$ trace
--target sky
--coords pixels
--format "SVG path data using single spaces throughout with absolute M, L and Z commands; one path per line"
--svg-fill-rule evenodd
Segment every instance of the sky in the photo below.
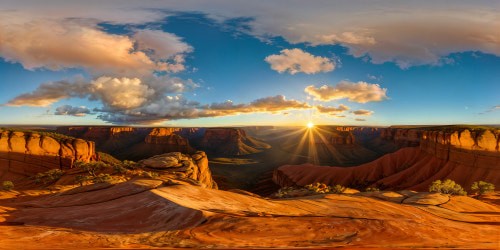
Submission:
M 328 125 L 384 126 L 409 124 L 500 124 L 500 1 L 398 1 L 377 0 L 321 1 L 268 0 L 244 1 L 214 0 L 130 1 L 126 0 L 44 1 L 2 0 L 0 7 L 0 124 L 180 126 L 305 125 L 309 122 Z

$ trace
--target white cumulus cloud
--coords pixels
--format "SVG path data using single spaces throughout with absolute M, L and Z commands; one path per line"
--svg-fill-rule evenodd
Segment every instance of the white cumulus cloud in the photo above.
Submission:
M 288 72 L 293 75 L 300 72 L 307 74 L 313 74 L 321 72 L 329 72 L 335 70 L 335 63 L 331 60 L 325 57 L 316 56 L 297 48 L 292 49 L 287 49 L 281 50 L 280 54 L 271 55 L 266 57 L 265 61 L 269 63 L 272 69 L 280 73 Z
M 373 84 L 361 81 L 356 83 L 347 81 L 342 81 L 334 86 L 328 85 L 324 85 L 318 88 L 312 85 L 306 87 L 305 92 L 314 97 L 315 100 L 324 101 L 328 101 L 342 99 L 347 99 L 352 102 L 365 103 L 369 102 L 382 101 L 388 98 L 386 93 L 388 89 L 384 88 L 381 88 L 379 84 Z

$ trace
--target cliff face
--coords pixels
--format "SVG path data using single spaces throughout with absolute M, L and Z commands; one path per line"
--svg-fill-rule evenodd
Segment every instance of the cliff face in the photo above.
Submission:
M 145 137 L 145 142 L 149 144 L 164 145 L 170 145 L 174 147 L 178 147 L 178 151 L 183 152 L 189 152 L 189 140 L 180 136 L 177 133 L 181 132 L 182 129 L 178 128 L 155 128 Z
M 198 128 L 192 128 L 188 129 L 182 128 L 147 128 L 125 127 L 91 127 L 61 127 L 56 130 L 60 133 L 80 138 L 87 140 L 94 141 L 98 150 L 111 154 L 120 159 L 135 160 L 140 160 L 155 155 L 170 152 L 179 152 L 186 153 L 193 152 L 188 139 L 183 135 L 195 137 L 199 134 Z
M 498 130 L 486 130 L 479 132 L 472 132 L 466 129 L 459 131 L 433 131 L 413 129 L 399 129 L 389 128 L 380 130 L 380 138 L 396 143 L 401 149 L 394 153 L 386 155 L 372 162 L 351 168 L 331 167 L 321 167 L 308 164 L 302 165 L 289 165 L 280 167 L 274 172 L 273 180 L 281 186 L 304 185 L 319 181 L 331 184 L 340 184 L 352 186 L 377 186 L 392 189 L 412 188 L 425 191 L 432 181 L 439 179 L 449 178 L 456 181 L 468 189 L 474 181 L 484 180 L 500 186 L 500 155 L 499 146 L 500 134 Z
M 62 139 L 58 140 L 52 137 L 30 132 L 22 132 L 0 131 L 0 179 L 6 179 L 30 176 L 40 172 L 44 172 L 51 169 L 58 169 L 71 168 L 75 161 L 81 161 L 88 162 L 97 158 L 94 143 L 79 139 Z
M 333 145 L 347 145 L 354 144 L 355 142 L 355 136 L 350 132 L 346 133 L 343 133 L 339 134 L 331 135 L 329 139 L 329 143 Z
M 248 136 L 244 130 L 239 128 L 210 128 L 206 129 L 203 137 L 199 145 L 204 149 L 213 153 L 223 155 L 243 155 L 261 152 L 263 149 L 270 148 L 270 145 L 258 140 Z
M 212 175 L 208 165 L 208 158 L 204 151 L 197 151 L 196 153 L 190 156 L 179 152 L 173 152 L 160 155 L 157 155 L 139 162 L 141 164 L 145 167 L 161 171 L 164 171 L 174 173 L 181 178 L 186 178 L 194 180 L 200 183 L 204 187 L 217 189 L 217 183 L 212 179 Z
M 126 136 L 137 132 L 144 129 L 143 128 L 123 127 L 90 127 L 79 126 L 75 127 L 57 127 L 56 132 L 70 136 L 92 141 L 99 142 L 113 138 L 117 138 L 122 136 Z

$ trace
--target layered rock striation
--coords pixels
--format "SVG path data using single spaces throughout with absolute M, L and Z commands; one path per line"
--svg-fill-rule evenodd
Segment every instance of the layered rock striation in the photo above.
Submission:
M 260 152 L 264 149 L 270 148 L 271 146 L 252 137 L 248 136 L 244 130 L 240 128 L 207 128 L 200 143 L 201 147 L 206 150 L 213 153 L 223 155 L 244 155 L 256 153 Z
M 281 186 L 305 185 L 316 182 L 322 182 L 328 184 L 339 184 L 361 188 L 370 186 L 388 189 L 413 189 L 421 191 L 426 190 L 432 181 L 447 178 L 454 180 L 468 189 L 473 182 L 481 180 L 490 182 L 498 186 L 500 185 L 500 168 L 499 135 L 498 130 L 471 131 L 467 129 L 459 131 L 438 131 L 411 129 L 381 129 L 380 135 L 383 139 L 392 141 L 402 148 L 396 152 L 384 156 L 372 162 L 350 168 L 318 166 L 310 164 L 281 166 L 273 173 L 273 181 Z
M 157 155 L 139 162 L 143 167 L 150 168 L 159 171 L 163 171 L 176 174 L 178 177 L 191 179 L 200 183 L 202 187 L 217 189 L 217 183 L 212 179 L 212 175 L 208 165 L 208 158 L 204 151 L 197 151 L 196 153 L 190 156 L 179 152 L 173 152 L 160 155 Z
M 68 138 L 55 138 L 51 136 L 32 132 L 10 131 L 4 131 L 0 130 L 0 179 L 12 179 L 29 176 L 52 169 L 60 169 L 71 168 L 76 160 L 86 162 L 97 159 L 94 143 L 80 139 Z

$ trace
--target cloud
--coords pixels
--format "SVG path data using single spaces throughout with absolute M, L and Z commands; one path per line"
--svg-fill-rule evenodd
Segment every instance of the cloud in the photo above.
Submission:
M 14 18 L 5 18 L 1 21 L 23 18 L 37 19 L 49 17 L 55 19 L 93 19 L 108 23 L 119 24 L 143 24 L 162 20 L 167 14 L 164 10 L 170 10 L 176 13 L 183 12 L 193 12 L 202 13 L 222 24 L 226 21 L 244 17 L 246 28 L 239 30 L 264 40 L 274 37 L 282 37 L 292 44 L 305 43 L 312 45 L 339 44 L 347 48 L 350 54 L 356 57 L 369 57 L 373 63 L 393 62 L 403 68 L 427 64 L 438 65 L 445 62 L 444 58 L 451 53 L 470 51 L 479 51 L 500 56 L 500 21 L 498 17 L 500 10 L 500 3 L 493 1 L 454 1 L 452 9 L 446 1 L 379 1 L 375 4 L 368 4 L 362 0 L 340 1 L 287 1 L 285 5 L 280 1 L 255 1 L 235 0 L 231 1 L 215 0 L 210 2 L 185 0 L 159 1 L 150 0 L 136 1 L 120 1 L 120 8 L 116 8 L 114 1 L 89 0 L 85 1 L 32 1 L 4 0 L 0 8 L 4 10 L 12 10 L 15 14 Z
M 155 30 L 138 30 L 131 36 L 111 34 L 107 33 L 97 26 L 96 21 L 38 19 L 14 23 L 4 22 L 0 23 L 0 56 L 10 62 L 19 62 L 27 69 L 32 70 L 41 68 L 53 70 L 60 70 L 68 68 L 82 68 L 87 70 L 94 76 L 102 75 L 135 77 L 149 75 L 155 71 L 178 72 L 184 69 L 184 54 L 190 52 L 192 48 L 178 37 L 166 32 Z
M 107 122 L 120 124 L 123 123 L 130 123 L 151 124 L 163 122 L 168 120 L 187 119 L 193 119 L 207 117 L 215 117 L 236 115 L 240 114 L 263 113 L 277 113 L 290 110 L 298 110 L 311 109 L 310 105 L 299 101 L 286 99 L 282 94 L 274 96 L 257 99 L 247 104 L 235 104 L 230 100 L 220 103 L 213 103 L 209 105 L 202 105 L 197 102 L 190 101 L 181 96 L 167 96 L 157 101 L 136 109 L 118 111 L 98 110 L 103 113 L 97 117 Z
M 479 114 L 483 114 L 492 112 L 496 111 L 500 111 L 500 105 L 495 105 L 497 106 L 494 106 L 487 110 L 483 112 L 477 113 Z
M 300 72 L 307 74 L 313 74 L 321 72 L 329 72 L 335 70 L 335 63 L 329 59 L 325 57 L 315 56 L 307 52 L 301 50 L 301 49 L 296 48 L 294 49 L 285 49 L 280 51 L 280 54 L 267 56 L 264 60 L 270 64 L 272 69 L 280 73 L 288 72 L 293 75 Z
M 111 123 L 130 123 L 151 124 L 169 120 L 184 119 L 192 119 L 206 117 L 214 117 L 255 113 L 278 113 L 290 110 L 303 110 L 312 108 L 309 104 L 300 101 L 286 99 L 284 95 L 279 95 L 261 98 L 248 103 L 235 104 L 231 101 L 203 105 L 197 102 L 188 100 L 181 95 L 169 95 L 169 93 L 176 93 L 198 87 L 199 86 L 191 81 L 183 81 L 177 78 L 161 77 L 152 78 L 148 81 L 143 81 L 138 78 L 126 78 L 100 77 L 90 82 L 86 82 L 82 79 L 44 83 L 32 92 L 20 95 L 9 101 L 6 105 L 11 106 L 47 106 L 63 99 L 74 98 L 85 98 L 102 103 L 102 107 L 94 109 L 98 118 Z M 63 106 L 56 109 L 57 114 L 69 114 L 78 113 L 70 106 Z
M 350 112 L 356 115 L 369 116 L 373 114 L 375 112 L 373 111 L 361 109 L 359 110 L 357 110 Z
M 355 121 L 366 121 L 366 119 L 360 118 L 355 118 Z
M 388 98 L 386 94 L 387 90 L 386 88 L 381 88 L 379 84 L 372 84 L 365 82 L 360 81 L 356 83 L 346 81 L 342 81 L 335 86 L 325 85 L 318 88 L 312 85 L 306 87 L 305 92 L 314 97 L 315 100 L 324 101 L 328 101 L 342 99 L 347 99 L 352 102 L 364 103 L 378 101 L 382 101 Z
M 190 80 L 183 80 L 166 76 L 144 78 L 147 80 L 142 80 L 138 78 L 128 78 L 124 77 L 118 78 L 103 76 L 89 82 L 81 78 L 70 81 L 68 80 L 43 83 L 36 89 L 30 93 L 21 94 L 5 104 L 8 106 L 47 106 L 61 100 L 75 97 L 101 101 L 106 108 L 110 110 L 118 110 L 136 108 L 163 98 L 167 93 L 177 93 L 191 90 L 200 86 Z
M 321 113 L 336 114 L 349 110 L 349 109 L 350 108 L 345 105 L 341 104 L 337 107 L 331 107 L 319 105 L 315 106 L 316 109 Z
M 22 94 L 12 99 L 5 104 L 8 106 L 34 106 L 43 107 L 48 106 L 60 100 L 69 98 L 74 97 L 83 97 L 88 94 L 88 88 L 87 84 L 80 79 L 79 79 L 74 82 L 64 81 L 59 81 L 53 82 L 43 83 L 36 89 L 30 93 Z
M 141 79 L 135 78 L 121 78 L 101 77 L 93 81 L 89 86 L 89 92 L 91 96 L 91 99 L 101 100 L 105 106 L 118 109 L 130 109 L 142 106 L 156 91 L 147 85 L 142 83 Z
M 75 116 L 79 117 L 84 116 L 91 113 L 90 109 L 84 106 L 78 106 L 64 105 L 56 108 L 56 111 L 53 113 L 56 115 L 66 115 Z

